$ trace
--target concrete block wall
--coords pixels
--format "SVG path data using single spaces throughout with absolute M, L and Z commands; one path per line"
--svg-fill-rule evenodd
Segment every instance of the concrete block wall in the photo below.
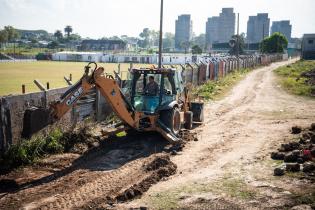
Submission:
M 41 107 L 48 107 L 51 102 L 58 100 L 67 88 L 61 88 L 59 89 L 54 89 L 42 92 L 32 93 L 20 95 L 5 96 L 0 98 L 0 154 L 7 150 L 10 145 L 20 143 L 18 142 L 22 141 L 21 135 L 23 128 L 23 123 L 24 113 L 26 109 L 32 106 Z M 89 103 L 80 102 L 80 105 L 75 106 L 67 113 L 57 122 L 53 125 L 48 127 L 40 132 L 47 133 L 51 129 L 57 127 L 61 128 L 65 131 L 76 125 L 77 123 L 81 121 L 87 116 L 96 117 L 101 120 L 101 119 L 105 119 L 108 114 L 112 112 L 109 105 L 101 95 L 99 100 L 94 100 L 94 103 L 88 102 Z M 98 107 L 98 112 L 95 111 L 95 107 Z

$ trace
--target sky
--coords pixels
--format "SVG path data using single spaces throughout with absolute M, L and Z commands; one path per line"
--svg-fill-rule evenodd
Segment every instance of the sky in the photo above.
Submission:
M 7 25 L 20 29 L 44 29 L 51 33 L 57 30 L 63 30 L 66 25 L 72 25 L 74 33 L 79 33 L 82 37 L 97 38 L 107 37 L 118 35 L 138 36 L 141 31 L 146 27 L 152 29 L 159 30 L 160 0 L 56 0 L 0 0 L 0 29 Z M 205 25 L 208 17 L 214 16 L 218 16 L 223 7 L 233 7 L 235 12 L 240 14 L 240 32 L 246 32 L 248 16 L 260 13 L 269 13 L 270 21 L 286 20 L 290 20 L 292 25 L 292 37 L 300 37 L 305 33 L 315 33 L 315 0 L 215 0 L 164 0 L 164 20 L 163 32 L 170 32 L 175 33 L 175 21 L 180 14 L 191 14 L 193 25 L 193 30 L 195 34 L 205 33 Z

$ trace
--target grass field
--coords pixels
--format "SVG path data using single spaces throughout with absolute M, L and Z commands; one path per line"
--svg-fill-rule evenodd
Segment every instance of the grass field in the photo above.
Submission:
M 82 62 L 64 62 L 42 61 L 36 62 L 27 62 L 5 63 L 0 63 L 0 96 L 11 94 L 20 94 L 22 84 L 26 84 L 26 92 L 36 92 L 40 90 L 37 87 L 33 82 L 34 79 L 38 79 L 42 83 L 45 85 L 48 81 L 50 84 L 50 89 L 55 88 L 68 86 L 63 78 L 65 76 L 69 77 L 70 72 L 72 75 L 74 83 L 82 76 L 84 71 L 84 66 L 88 63 Z M 115 70 L 118 70 L 118 63 L 100 63 L 99 66 L 104 66 L 106 73 L 111 73 Z M 121 64 L 121 71 L 127 71 L 130 65 L 128 64 Z M 137 64 L 133 67 L 147 66 L 147 64 Z
M 1 51 L 1 52 L 6 53 L 14 53 L 26 55 L 32 55 L 34 56 L 38 54 L 38 53 L 49 52 L 53 52 L 53 50 L 46 48 L 32 48 L 18 47 L 16 46 L 15 50 L 12 46 L 10 47 L 6 47 L 6 49 Z
M 281 86 L 283 87 L 289 92 L 297 95 L 310 96 L 315 89 L 315 86 L 306 83 L 306 78 L 301 77 L 301 73 L 309 71 L 315 69 L 315 61 L 309 60 L 302 60 L 290 65 L 284 66 L 279 68 L 275 70 L 276 74 L 279 75 L 279 78 Z

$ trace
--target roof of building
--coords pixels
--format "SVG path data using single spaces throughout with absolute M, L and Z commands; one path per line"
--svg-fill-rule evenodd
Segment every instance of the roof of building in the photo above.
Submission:
M 313 34 L 305 34 L 304 33 L 303 38 L 314 38 L 315 37 L 315 33 Z
M 82 52 L 68 51 L 61 51 L 63 52 L 58 52 L 53 54 L 68 54 L 83 55 L 101 55 L 104 53 L 98 52 Z

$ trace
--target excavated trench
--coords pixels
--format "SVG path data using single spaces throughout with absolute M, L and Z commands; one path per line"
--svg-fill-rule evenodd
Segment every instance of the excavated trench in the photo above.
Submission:
M 170 156 L 175 154 L 184 147 L 185 142 L 196 139 L 195 134 L 191 132 L 185 131 L 181 134 L 183 140 L 183 144 L 171 145 L 157 133 L 144 133 L 120 137 L 107 138 L 99 141 L 99 145 L 88 150 L 81 155 L 70 153 L 49 157 L 34 166 L 28 167 L 0 176 L 0 181 L 2 184 L 0 192 L 0 209 L 82 209 L 101 208 L 106 209 L 114 207 L 116 203 L 121 203 L 140 196 L 154 184 L 176 173 L 177 166 L 170 161 Z

